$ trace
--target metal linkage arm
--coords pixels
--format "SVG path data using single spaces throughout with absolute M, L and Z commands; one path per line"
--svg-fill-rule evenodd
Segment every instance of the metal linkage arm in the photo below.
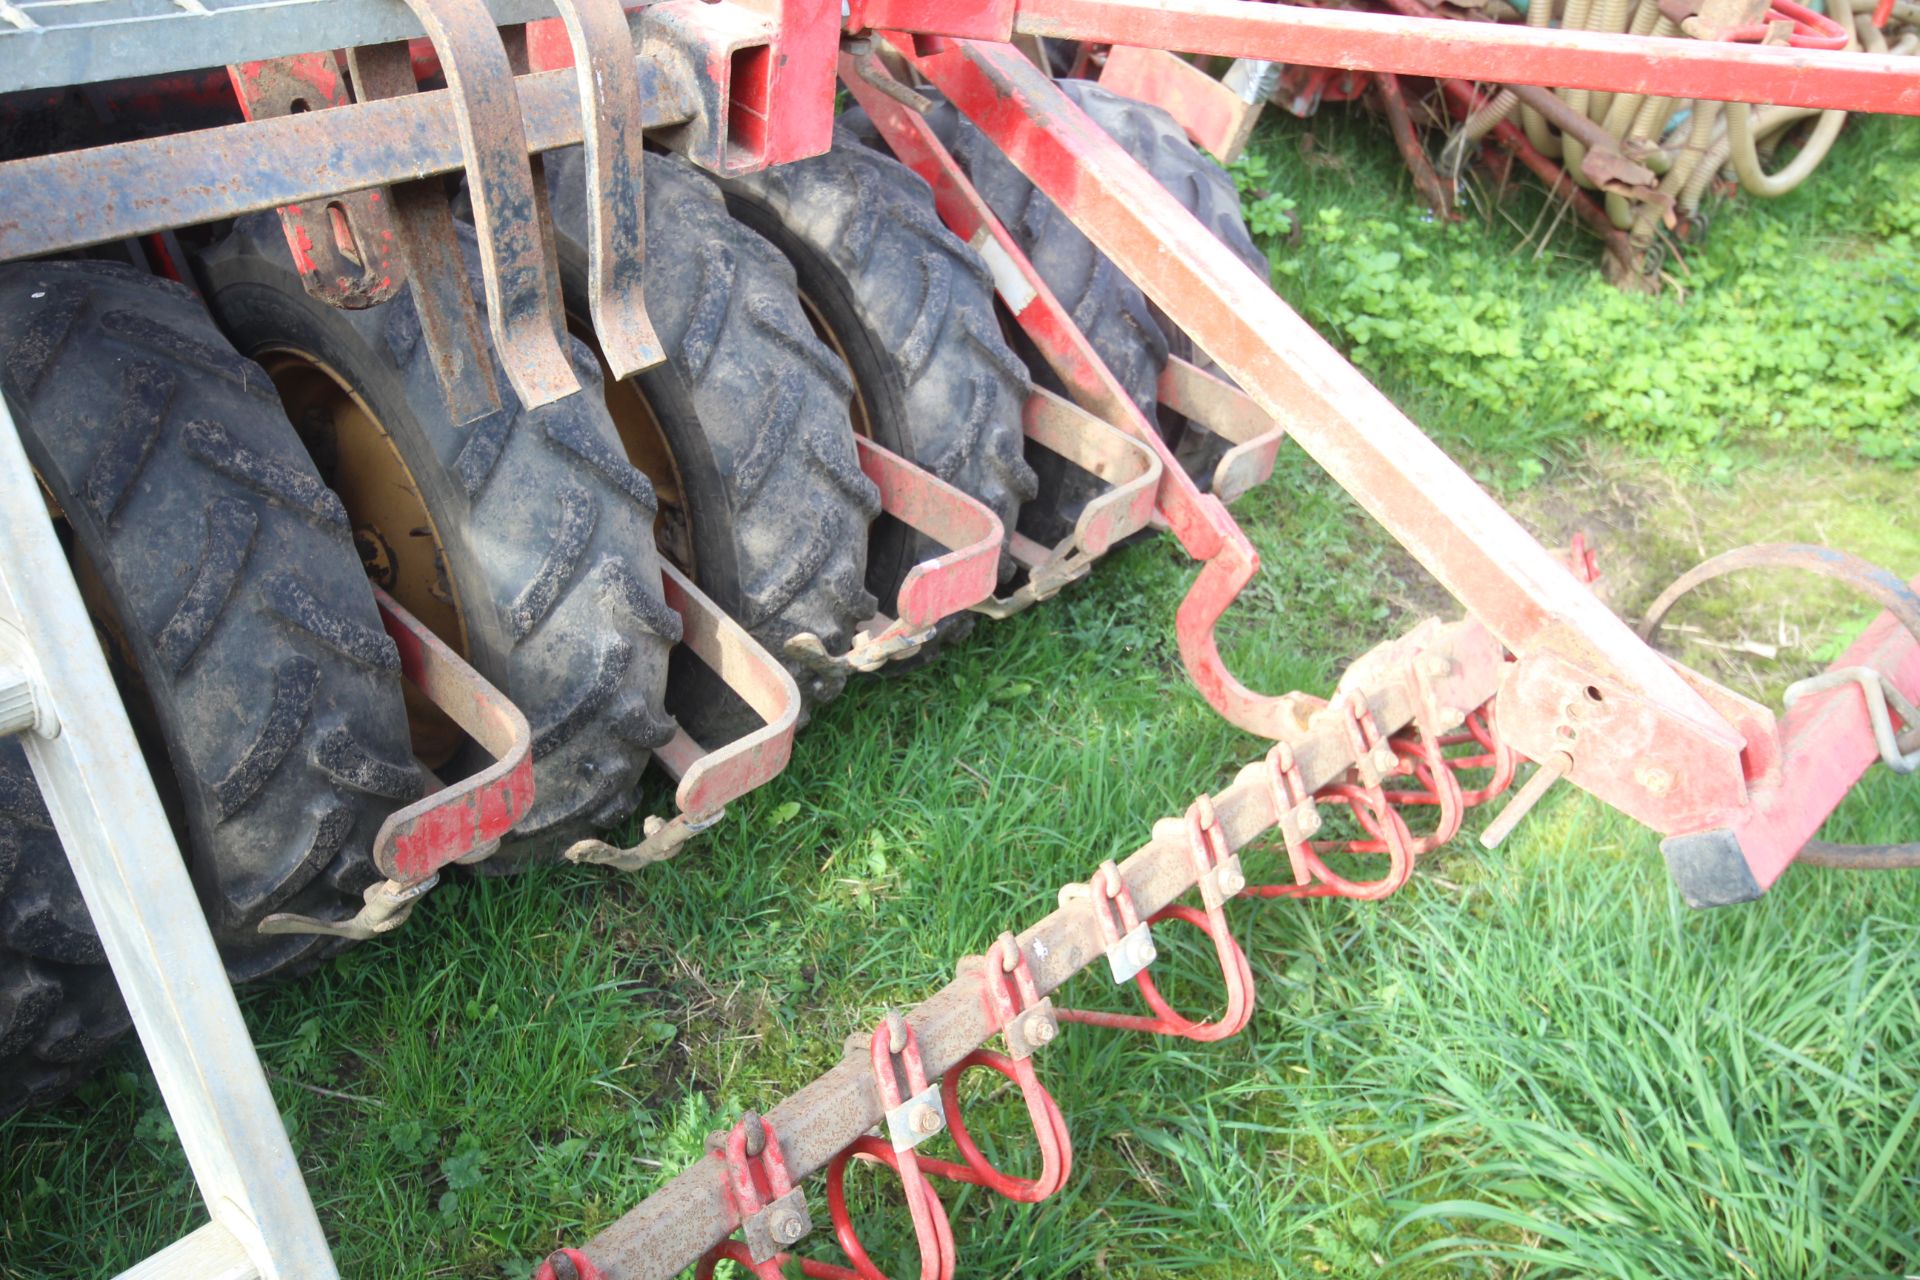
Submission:
M 1205 867 L 1196 857 L 1193 816 L 1158 821 L 1151 839 L 1117 866 L 1118 877 L 1138 919 L 1151 917 L 1195 887 L 1230 898 L 1237 886 L 1212 880 L 1246 847 L 1281 820 L 1269 764 L 1264 759 L 1246 766 L 1225 789 L 1196 803 L 1193 811 L 1210 815 L 1203 832 L 1214 864 Z M 687 1169 L 584 1246 L 580 1254 L 608 1280 L 663 1280 L 677 1274 L 742 1225 L 740 1209 L 728 1192 L 726 1163 L 707 1158 Z M 1363 707 L 1383 736 L 1422 719 L 1421 695 L 1406 674 L 1409 663 L 1423 663 L 1435 673 L 1425 687 L 1433 704 L 1455 709 L 1443 722 L 1485 703 L 1495 690 L 1502 656 L 1499 645 L 1476 623 L 1430 624 L 1356 669 L 1347 705 Z M 883 1119 L 886 1112 L 864 1044 L 833 1068 L 764 1115 L 765 1125 L 794 1183 L 823 1168 Z M 981 994 L 980 972 L 966 970 L 905 1016 L 915 1035 L 926 1079 L 948 1076 L 1003 1027 Z M 1105 964 L 1112 928 L 1091 896 L 1082 894 L 1018 935 L 1018 952 L 1032 972 L 1034 1004 L 1084 967 Z M 1338 714 L 1320 718 L 1290 746 L 1289 776 L 1309 793 L 1340 782 L 1356 762 L 1354 735 Z
M 1516 696 L 1503 699 L 1505 736 L 1535 761 L 1569 750 L 1575 783 L 1664 833 L 1698 830 L 1743 807 L 1747 797 L 1746 742 L 1707 696 L 1655 654 L 1336 351 L 1012 46 L 953 40 L 915 65 L 1254 399 L 1521 660 L 1507 679 Z M 1641 781 L 1653 767 L 1667 780 L 1657 795 Z
M 1920 115 L 1920 80 L 1906 58 L 1857 52 L 1825 51 L 1521 27 L 1491 23 L 1451 23 L 1441 34 L 1425 19 L 1245 0 L 1020 0 L 1012 27 L 1016 34 L 1359 70 L 1714 100 L 1771 102 L 1780 105 Z

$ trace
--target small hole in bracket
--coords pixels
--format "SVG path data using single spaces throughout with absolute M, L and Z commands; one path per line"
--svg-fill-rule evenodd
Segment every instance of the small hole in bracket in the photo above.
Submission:
M 304 98 L 294 98 L 289 105 L 289 114 L 297 114 L 308 113 L 311 109 L 310 103 Z
M 1577 731 L 1572 725 L 1561 724 L 1556 727 L 1556 736 L 1569 742 L 1574 741 L 1577 737 Z
M 1596 686 L 1590 685 L 1585 688 L 1585 694 L 1588 700 L 1597 703 L 1604 701 L 1602 691 Z

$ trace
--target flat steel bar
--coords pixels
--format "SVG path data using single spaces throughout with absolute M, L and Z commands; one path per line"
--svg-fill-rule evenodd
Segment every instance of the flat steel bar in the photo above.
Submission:
M 1701 814 L 1736 813 L 1747 800 L 1740 756 L 1745 741 L 1714 709 L 1379 391 L 1013 46 L 954 40 L 914 64 L 1145 293 L 1380 523 L 1514 652 L 1562 659 L 1566 672 L 1588 672 L 1597 696 L 1618 696 L 1647 707 L 1667 750 L 1689 750 L 1687 776 L 1657 799 L 1623 789 L 1605 768 L 1606 751 L 1576 753 L 1575 783 L 1663 831 L 1694 829 Z M 1555 728 L 1534 714 L 1510 716 L 1511 737 L 1534 759 Z
M 0 262 L 99 244 L 458 170 L 465 164 L 449 91 L 437 91 L 0 164 Z M 527 145 L 536 154 L 583 141 L 577 75 L 570 67 L 519 77 L 516 82 Z M 687 122 L 696 110 L 690 90 L 647 58 L 638 58 L 644 129 L 662 128 Z
M 665 1280 L 680 1273 L 739 1225 L 724 1187 L 725 1164 L 709 1157 L 694 1164 L 583 1246 L 587 1257 L 611 1280 Z M 856 1052 L 764 1114 L 795 1181 L 819 1170 L 885 1115 L 865 1052 Z M 977 976 L 965 972 L 905 1015 L 915 1031 L 929 1078 L 937 1078 L 996 1034 L 987 1017 Z M 1438 679 L 1435 695 L 1446 706 L 1469 709 L 1481 706 L 1495 691 L 1501 659 L 1498 644 L 1474 621 L 1417 632 L 1403 653 L 1445 656 L 1449 671 Z M 1042 996 L 1087 966 L 1104 962 L 1104 945 L 1090 901 L 1063 905 L 1017 936 Z M 1155 823 L 1151 839 L 1119 865 L 1142 919 L 1176 900 L 1197 883 L 1183 820 L 1171 817 Z M 1211 800 L 1222 831 L 1234 851 L 1250 845 L 1279 822 L 1264 761 L 1249 764 Z M 1316 790 L 1342 777 L 1354 762 L 1350 738 L 1336 718 L 1328 717 L 1292 746 L 1306 788 Z M 1364 691 L 1377 725 L 1389 735 L 1413 722 L 1414 698 L 1392 663 L 1380 663 L 1381 683 Z
M 403 4 L 380 0 L 197 0 L 193 4 L 143 5 L 131 16 L 126 5 L 96 4 L 61 6 L 58 19 L 49 15 L 53 6 L 30 2 L 13 8 L 31 25 L 23 28 L 0 23 L 0 87 L 8 92 L 171 74 L 337 48 L 346 32 L 363 44 L 423 37 L 424 27 Z M 489 0 L 488 8 L 499 25 L 551 18 L 555 11 L 551 0 Z M 104 9 L 109 17 L 91 17 Z
M 1920 116 L 1920 73 L 1911 58 L 1860 52 L 1826 51 L 1449 21 L 1240 0 L 1020 0 L 1014 32 L 1053 39 L 1122 44 L 1346 69 L 1684 98 L 1698 98 Z

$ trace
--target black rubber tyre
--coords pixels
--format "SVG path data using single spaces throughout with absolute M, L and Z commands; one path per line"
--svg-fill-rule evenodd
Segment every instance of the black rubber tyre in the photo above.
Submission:
M 1116 269 L 1026 177 L 953 106 L 929 92 L 935 104 L 927 120 L 1113 374 L 1150 421 L 1156 417 L 1158 379 L 1168 357 L 1167 342 L 1141 291 Z M 1069 535 L 1085 503 L 1102 490 L 1101 482 L 1049 452 L 1035 448 L 1027 457 L 1038 477 L 1038 500 L 1027 505 L 1019 521 L 1020 531 L 1048 546 Z M 1059 393 L 1065 390 L 1051 369 L 1021 334 L 1014 330 L 1010 336 L 1035 382 Z M 880 150 L 885 145 L 863 111 L 855 107 L 842 116 L 842 124 L 863 143 Z
M 496 870 L 562 850 L 578 836 L 603 830 L 634 810 L 637 782 L 652 749 L 670 739 L 674 726 L 662 708 L 668 650 L 680 638 L 679 618 L 664 605 L 651 529 L 656 502 L 649 480 L 627 462 L 600 393 L 598 364 L 582 343 L 570 344 L 584 393 L 532 410 L 523 408 L 493 359 L 503 409 L 462 427 L 451 420 L 408 289 L 380 307 L 346 312 L 314 300 L 302 289 L 278 221 L 269 214 L 241 219 L 228 236 L 199 259 L 209 303 L 222 326 L 247 355 L 292 352 L 320 364 L 370 408 L 417 487 L 443 549 L 445 577 L 459 605 L 467 659 L 525 712 L 533 733 L 536 803 L 488 865 Z M 476 297 L 480 290 L 472 231 L 459 229 Z
M 649 156 L 645 167 L 647 228 L 645 294 L 649 316 L 668 357 L 633 380 L 666 440 L 685 500 L 696 582 L 790 668 L 808 705 L 837 696 L 846 677 L 814 672 L 785 656 L 786 640 L 802 632 L 816 635 L 831 654 L 847 650 L 855 628 L 878 608 L 865 584 L 868 525 L 879 512 L 879 494 L 858 466 L 848 412 L 851 380 L 843 363 L 816 337 L 798 301 L 793 268 L 769 243 L 729 215 L 716 184 L 677 156 Z M 545 164 L 570 315 L 586 317 L 586 197 L 584 157 L 576 147 L 549 156 Z M 692 656 L 675 656 L 668 704 L 697 741 L 712 747 L 759 726 L 760 721 Z
M 273 910 L 341 918 L 359 909 L 361 890 L 376 877 L 369 846 L 387 812 L 418 795 L 423 782 L 410 753 L 397 650 L 382 629 L 338 500 L 320 481 L 261 369 L 235 353 L 188 290 L 110 263 L 42 262 L 0 269 L 0 331 L 5 393 L 38 475 L 63 514 L 100 629 L 232 977 L 240 982 L 305 967 L 340 945 L 317 937 L 259 936 L 253 926 Z M 128 1027 L 127 1017 L 86 909 L 19 747 L 0 745 L 0 1114 L 61 1091 Z
M 1263 281 L 1271 278 L 1268 258 L 1253 243 L 1232 178 L 1219 163 L 1193 145 L 1179 124 L 1162 108 L 1119 95 L 1090 80 L 1062 80 L 1058 86 Z M 1163 408 L 1160 413 L 1161 430 L 1190 474 L 1210 485 L 1213 468 L 1230 443 L 1209 433 L 1187 430 L 1184 420 Z M 1150 310 L 1168 341 L 1170 352 L 1212 371 L 1216 366 L 1165 313 L 1149 301 Z
M 828 153 L 720 184 L 735 215 L 778 247 L 794 265 L 802 295 L 855 376 L 855 427 L 864 426 L 878 444 L 923 466 L 991 508 L 1011 535 L 1020 506 L 1034 497 L 1038 481 L 1024 458 L 1023 409 L 1029 386 L 1025 366 L 1006 344 L 995 316 L 993 280 L 981 258 L 942 225 L 927 184 L 907 167 L 840 130 Z M 900 582 L 914 564 L 943 550 L 892 518 L 876 521 L 869 546 L 866 585 L 891 614 Z M 971 625 L 972 615 L 962 613 L 942 623 L 941 636 L 952 639 Z M 1015 571 L 1011 558 L 1002 558 L 1003 580 Z

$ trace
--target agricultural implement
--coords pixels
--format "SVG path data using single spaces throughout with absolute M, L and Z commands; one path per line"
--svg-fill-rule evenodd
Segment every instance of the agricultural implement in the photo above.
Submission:
M 1240 1032 L 1257 996 L 1228 912 L 1239 898 L 1385 897 L 1533 762 L 1482 839 L 1498 840 L 1563 780 L 1653 828 L 1688 903 L 1724 907 L 1765 893 L 1872 763 L 1914 767 L 1920 597 L 1894 576 L 1816 547 L 1754 547 L 1708 562 L 1661 600 L 1735 568 L 1792 567 L 1855 582 L 1887 611 L 1780 715 L 1659 655 L 1597 598 L 1590 550 L 1549 553 L 1269 290 L 1226 183 L 1162 114 L 1041 70 L 1015 40 L 1138 45 L 1294 65 L 1809 109 L 1920 113 L 1915 64 L 1895 55 L 1528 28 L 1216 0 L 1002 0 L 998 3 L 556 0 L 309 0 L 148 10 L 102 0 L 0 8 L 0 68 L 18 143 L 0 173 L 0 367 L 5 377 L 0 724 L 25 750 L 0 759 L 4 1106 L 59 1092 L 128 1021 L 140 1032 L 212 1220 L 150 1261 L 144 1274 L 330 1276 L 332 1262 L 226 981 L 283 973 L 397 928 L 454 863 L 501 869 L 543 855 L 630 871 L 671 859 L 785 765 L 807 705 L 1066 589 L 1118 543 L 1163 526 L 1200 567 L 1173 622 L 1187 672 L 1222 717 L 1273 745 L 1122 860 L 1105 862 L 925 1002 L 858 1031 L 838 1068 L 714 1139 L 710 1154 L 594 1238 L 549 1257 L 542 1278 L 664 1276 L 729 1260 L 759 1275 L 873 1276 L 842 1187 L 855 1159 L 898 1172 L 926 1278 L 954 1275 L 960 1240 L 935 1185 L 956 1180 L 1032 1203 L 1064 1185 L 1072 1141 L 1036 1070 L 1064 1022 L 1206 1041 Z M 1291 437 L 1466 606 L 1367 653 L 1326 697 L 1251 690 L 1224 663 L 1214 630 L 1260 564 L 1226 502 L 1266 480 Z M 962 1118 L 957 1081 L 974 1068 L 1002 1075 L 1025 1101 L 1042 1168 L 1027 1179 L 989 1165 Z M 1153 985 L 1154 928 L 1180 922 L 1208 936 L 1227 992 L 1219 1019 L 1183 1015 Z M 1140 992 L 1138 1015 L 1056 1008 L 1065 981 L 1090 965 Z M 642 816 L 637 843 L 611 842 L 649 757 L 677 779 L 674 812 Z M 840 1262 L 820 1261 L 805 1180 L 821 1170 Z M 1276 838 L 1283 878 L 1251 885 L 1240 852 Z M 1818 851 L 1824 861 L 1897 864 L 1912 850 Z M 1332 812 L 1352 814 L 1356 839 L 1324 833 Z M 921 1149 L 950 1130 L 959 1161 Z

